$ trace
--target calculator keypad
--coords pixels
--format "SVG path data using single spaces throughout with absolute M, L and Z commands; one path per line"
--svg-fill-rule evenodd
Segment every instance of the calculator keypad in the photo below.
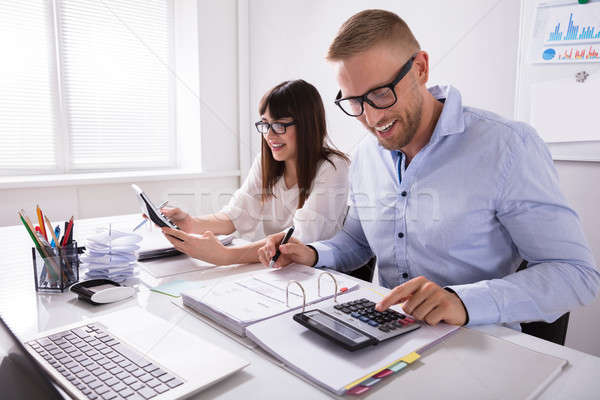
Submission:
M 420 327 L 419 323 L 412 318 L 407 316 L 392 309 L 388 309 L 382 312 L 375 310 L 375 303 L 365 298 L 355 300 L 335 305 L 331 307 L 331 311 L 326 310 L 345 322 L 365 332 L 381 341 L 418 328 Z

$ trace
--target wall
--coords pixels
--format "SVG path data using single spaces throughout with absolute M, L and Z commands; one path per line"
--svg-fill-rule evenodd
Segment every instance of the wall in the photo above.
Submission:
M 218 201 L 219 193 L 233 193 L 239 186 L 238 115 L 237 8 L 237 0 L 222 0 L 218 2 L 199 2 L 195 0 L 176 0 L 175 17 L 180 26 L 198 30 L 198 38 L 184 37 L 190 32 L 175 31 L 181 40 L 176 50 L 179 63 L 176 73 L 177 89 L 179 105 L 177 122 L 188 138 L 181 144 L 185 160 L 183 167 L 199 167 L 208 174 L 195 174 L 193 179 L 180 176 L 165 174 L 154 179 L 144 176 L 139 178 L 121 179 L 118 184 L 107 184 L 105 179 L 100 179 L 96 185 L 88 181 L 84 184 L 56 183 L 53 187 L 43 183 L 26 188 L 12 188 L 16 185 L 3 185 L 0 178 L 0 226 L 18 224 L 16 209 L 24 208 L 32 217 L 36 204 L 40 204 L 49 215 L 56 220 L 71 217 L 86 218 L 139 212 L 139 208 L 129 183 L 138 183 L 153 199 L 168 199 L 199 212 L 215 212 L 225 197 Z M 193 63 L 190 46 L 198 46 L 200 60 Z M 193 158 L 200 158 L 200 164 Z
M 460 90 L 465 104 L 491 110 L 506 117 L 513 117 L 518 42 L 520 2 L 516 0 L 463 0 L 459 1 L 427 0 L 417 2 L 379 1 L 369 1 L 368 7 L 389 9 L 401 15 L 413 30 L 422 47 L 430 54 L 431 66 L 430 83 L 450 83 Z M 249 12 L 250 40 L 250 105 L 254 106 L 266 90 L 282 80 L 302 78 L 314 84 L 319 90 L 325 102 L 330 134 L 335 144 L 344 151 L 351 152 L 356 144 L 366 133 L 352 120 L 341 113 L 332 103 L 338 90 L 331 67 L 323 60 L 327 47 L 339 27 L 349 16 L 365 8 L 365 1 L 349 0 L 343 2 L 328 0 L 305 2 L 283 2 L 275 0 L 252 0 Z M 589 183 L 600 182 L 600 163 L 556 162 L 563 190 L 571 204 L 580 215 L 588 238 L 597 260 L 600 260 L 600 212 L 597 206 L 600 202 L 600 188 Z M 593 305 L 572 311 L 566 345 L 600 356 L 600 343 L 597 339 L 600 335 L 600 300 Z M 258 138 L 254 138 L 253 151 L 258 152 Z M 250 108 L 251 115 L 257 116 L 256 109 Z

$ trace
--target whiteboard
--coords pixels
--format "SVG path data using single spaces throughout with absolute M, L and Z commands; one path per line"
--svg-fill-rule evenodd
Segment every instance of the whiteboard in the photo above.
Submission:
M 585 89 L 588 97 L 600 87 L 600 62 L 583 62 L 544 64 L 542 60 L 534 60 L 540 35 L 539 27 L 543 25 L 538 19 L 541 13 L 536 12 L 538 5 L 542 4 L 586 7 L 586 4 L 578 5 L 576 0 L 521 0 L 521 10 L 515 108 L 515 115 L 518 120 L 526 121 L 534 126 L 547 143 L 555 160 L 600 161 L 600 101 L 596 100 L 593 104 L 586 102 L 578 102 L 576 98 L 572 103 L 566 103 L 562 97 L 563 104 L 558 106 L 552 102 L 551 93 L 555 93 L 557 89 L 563 89 L 560 94 L 571 95 L 579 89 Z M 576 74 L 583 71 L 587 76 L 585 82 L 579 84 L 576 80 Z M 594 0 L 587 4 L 598 10 L 599 0 Z M 566 25 L 564 20 L 561 31 L 566 31 Z M 562 111 L 560 119 L 555 117 Z M 578 13 L 574 13 L 576 18 Z

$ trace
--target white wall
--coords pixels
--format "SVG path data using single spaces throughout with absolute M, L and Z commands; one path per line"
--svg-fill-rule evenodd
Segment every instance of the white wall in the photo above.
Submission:
M 415 2 L 386 0 L 368 1 L 368 8 L 383 8 L 395 12 L 405 19 L 414 32 L 423 49 L 429 52 L 431 61 L 431 83 L 449 83 L 460 89 L 465 104 L 490 110 L 507 117 L 513 117 L 518 42 L 520 2 L 516 0 L 462 0 L 458 1 L 426 0 Z M 322 94 L 326 107 L 330 134 L 335 144 L 344 151 L 351 152 L 356 144 L 366 133 L 357 123 L 340 112 L 332 102 L 338 90 L 331 67 L 324 60 L 325 51 L 340 25 L 350 16 L 366 7 L 365 1 L 351 0 L 341 1 L 329 0 L 296 2 L 271 0 L 252 0 L 250 8 L 250 51 L 251 107 L 255 105 L 265 91 L 281 81 L 300 77 L 314 84 Z M 600 182 L 600 163 L 556 162 L 563 191 L 582 219 L 584 228 L 597 260 L 600 260 L 600 210 L 600 189 L 593 182 Z M 600 356 L 600 300 L 593 305 L 572 311 L 566 345 Z M 258 151 L 258 137 L 254 142 L 254 152 Z M 251 115 L 256 115 L 256 110 L 252 108 Z
M 218 196 L 222 193 L 233 193 L 239 186 L 239 179 L 236 174 L 239 167 L 238 136 L 238 83 L 237 0 L 221 0 L 217 2 L 208 2 L 193 0 L 176 0 L 177 19 L 181 24 L 198 27 L 198 39 L 180 40 L 177 84 L 178 100 L 186 106 L 177 110 L 185 116 L 178 116 L 178 122 L 189 137 L 184 143 L 185 167 L 201 165 L 203 171 L 214 172 L 227 172 L 224 177 L 211 177 L 190 179 L 174 177 L 167 178 L 122 180 L 117 184 L 106 184 L 104 179 L 97 184 L 62 184 L 24 188 L 5 188 L 0 180 L 0 226 L 18 224 L 16 210 L 23 208 L 32 216 L 36 204 L 40 204 L 49 216 L 57 220 L 67 218 L 73 215 L 77 218 L 86 218 L 139 212 L 138 204 L 129 184 L 137 182 L 154 200 L 168 199 L 194 209 L 198 213 L 217 211 L 225 196 Z M 193 45 L 198 46 L 200 66 L 195 65 L 196 69 L 182 68 L 182 63 L 187 62 L 183 53 Z M 193 157 L 200 157 L 201 163 L 194 162 Z M 198 14 L 185 15 L 191 9 Z M 191 117 L 200 114 L 200 121 Z M 186 33 L 175 30 L 177 36 Z

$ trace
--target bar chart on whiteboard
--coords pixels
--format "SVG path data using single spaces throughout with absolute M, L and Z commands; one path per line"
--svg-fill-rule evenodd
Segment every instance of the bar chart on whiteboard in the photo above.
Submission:
M 531 62 L 552 64 L 561 63 L 587 63 L 600 62 L 600 2 L 593 2 L 585 4 L 579 4 L 575 2 L 549 2 L 538 4 L 531 42 Z

